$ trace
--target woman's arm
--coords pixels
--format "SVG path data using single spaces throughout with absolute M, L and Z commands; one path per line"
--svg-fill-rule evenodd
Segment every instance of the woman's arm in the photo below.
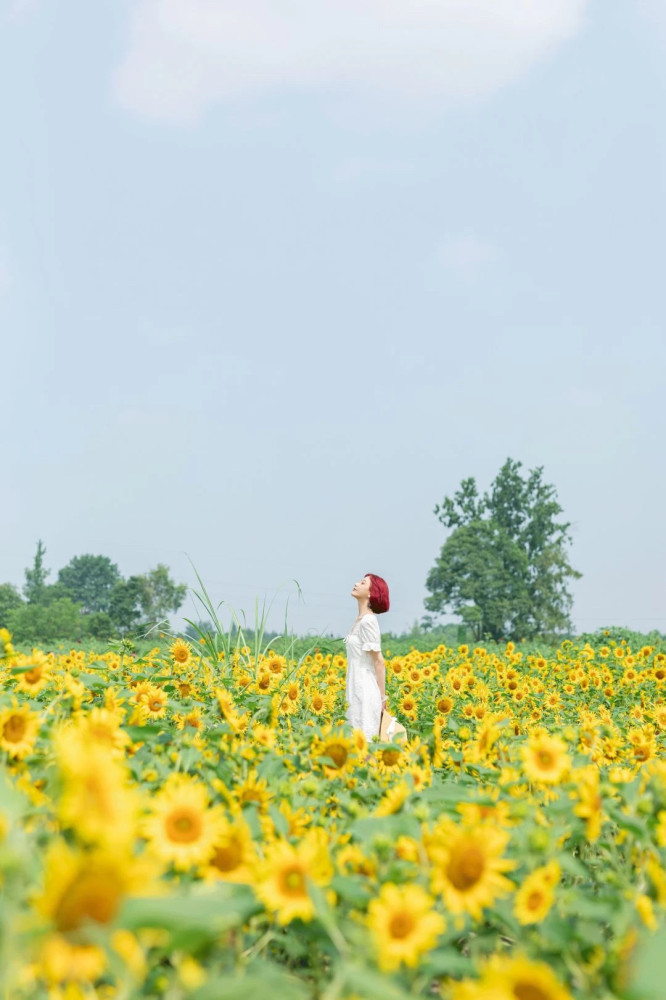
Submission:
M 372 658 L 375 675 L 382 699 L 382 707 L 385 707 L 386 703 L 385 682 L 385 664 L 381 651 L 369 650 L 369 654 Z

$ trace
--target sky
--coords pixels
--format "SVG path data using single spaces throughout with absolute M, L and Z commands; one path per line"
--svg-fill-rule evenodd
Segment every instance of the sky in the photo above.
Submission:
M 665 434 L 666 8 L 656 0 L 430 0 L 416 5 L 390 0 L 0 0 L 0 98 L 3 154 L 0 160 L 0 579 L 20 586 L 41 537 L 52 576 L 76 554 L 107 554 L 126 576 L 166 562 L 177 580 L 196 586 L 193 565 L 227 621 L 233 608 L 252 624 L 256 599 L 271 606 L 268 626 L 318 634 L 345 635 L 358 612 L 350 587 L 368 571 L 386 578 L 392 609 L 379 620 L 383 631 L 402 632 L 424 615 L 425 579 L 447 535 L 433 509 L 469 475 L 485 490 L 509 455 L 554 485 L 571 529 L 570 561 L 584 576 L 572 585 L 574 627 L 587 632 L 610 624 L 666 631 Z M 201 619 L 203 611 L 191 594 L 180 614 Z

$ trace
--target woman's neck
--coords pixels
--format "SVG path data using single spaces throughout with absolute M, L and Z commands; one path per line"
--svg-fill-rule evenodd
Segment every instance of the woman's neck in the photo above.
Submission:
M 366 598 L 357 598 L 359 612 L 358 617 L 362 617 L 362 616 L 370 611 L 369 604 L 369 600 Z

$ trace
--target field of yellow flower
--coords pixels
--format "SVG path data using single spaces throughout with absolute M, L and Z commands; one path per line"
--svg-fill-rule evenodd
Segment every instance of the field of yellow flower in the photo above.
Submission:
M 652 1000 L 660 994 L 640 993 L 638 957 L 645 939 L 659 936 L 666 905 L 666 654 L 655 647 L 563 645 L 547 655 L 461 646 L 386 658 L 389 708 L 408 729 L 407 744 L 371 744 L 344 722 L 345 658 L 315 651 L 296 662 L 276 653 L 172 643 L 138 658 L 121 651 L 16 654 L 8 632 L 0 634 L 0 889 L 0 968 L 6 997 L 12 1000 L 164 997 L 168 1000 L 253 1000 L 270 992 L 280 1000 L 393 1000 L 437 996 L 450 1000 Z

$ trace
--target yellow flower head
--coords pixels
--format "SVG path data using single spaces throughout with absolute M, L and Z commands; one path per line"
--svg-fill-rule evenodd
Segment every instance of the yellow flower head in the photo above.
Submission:
M 367 922 L 374 941 L 379 966 L 382 971 L 393 971 L 403 964 L 413 968 L 417 966 L 421 956 L 435 947 L 438 938 L 446 928 L 446 922 L 443 916 L 435 910 L 434 901 L 423 888 L 417 885 L 396 886 L 390 882 L 382 886 L 379 896 L 369 903 Z
M 570 759 L 566 751 L 566 745 L 562 739 L 556 736 L 551 736 L 544 732 L 540 732 L 530 737 L 527 744 L 522 747 L 523 769 L 527 777 L 532 781 L 553 784 L 559 784 L 570 768 Z
M 204 784 L 180 774 L 171 777 L 152 802 L 150 813 L 144 818 L 142 829 L 152 851 L 162 861 L 173 864 L 176 869 L 183 870 L 205 863 L 211 858 L 216 843 L 224 831 L 224 817 L 220 807 L 210 805 L 208 793 Z
M 296 918 L 308 921 L 314 916 L 314 905 L 309 890 L 310 881 L 319 886 L 328 885 L 333 875 L 333 869 L 328 851 L 326 833 L 319 828 L 308 832 L 299 844 L 293 845 L 281 840 L 276 841 L 267 851 L 265 858 L 258 869 L 254 891 L 268 911 L 275 912 L 278 923 L 284 925 Z
M 21 759 L 32 752 L 37 736 L 39 724 L 39 716 L 30 710 L 28 706 L 19 707 L 15 698 L 12 705 L 0 711 L 0 748 L 4 749 L 12 758 Z

